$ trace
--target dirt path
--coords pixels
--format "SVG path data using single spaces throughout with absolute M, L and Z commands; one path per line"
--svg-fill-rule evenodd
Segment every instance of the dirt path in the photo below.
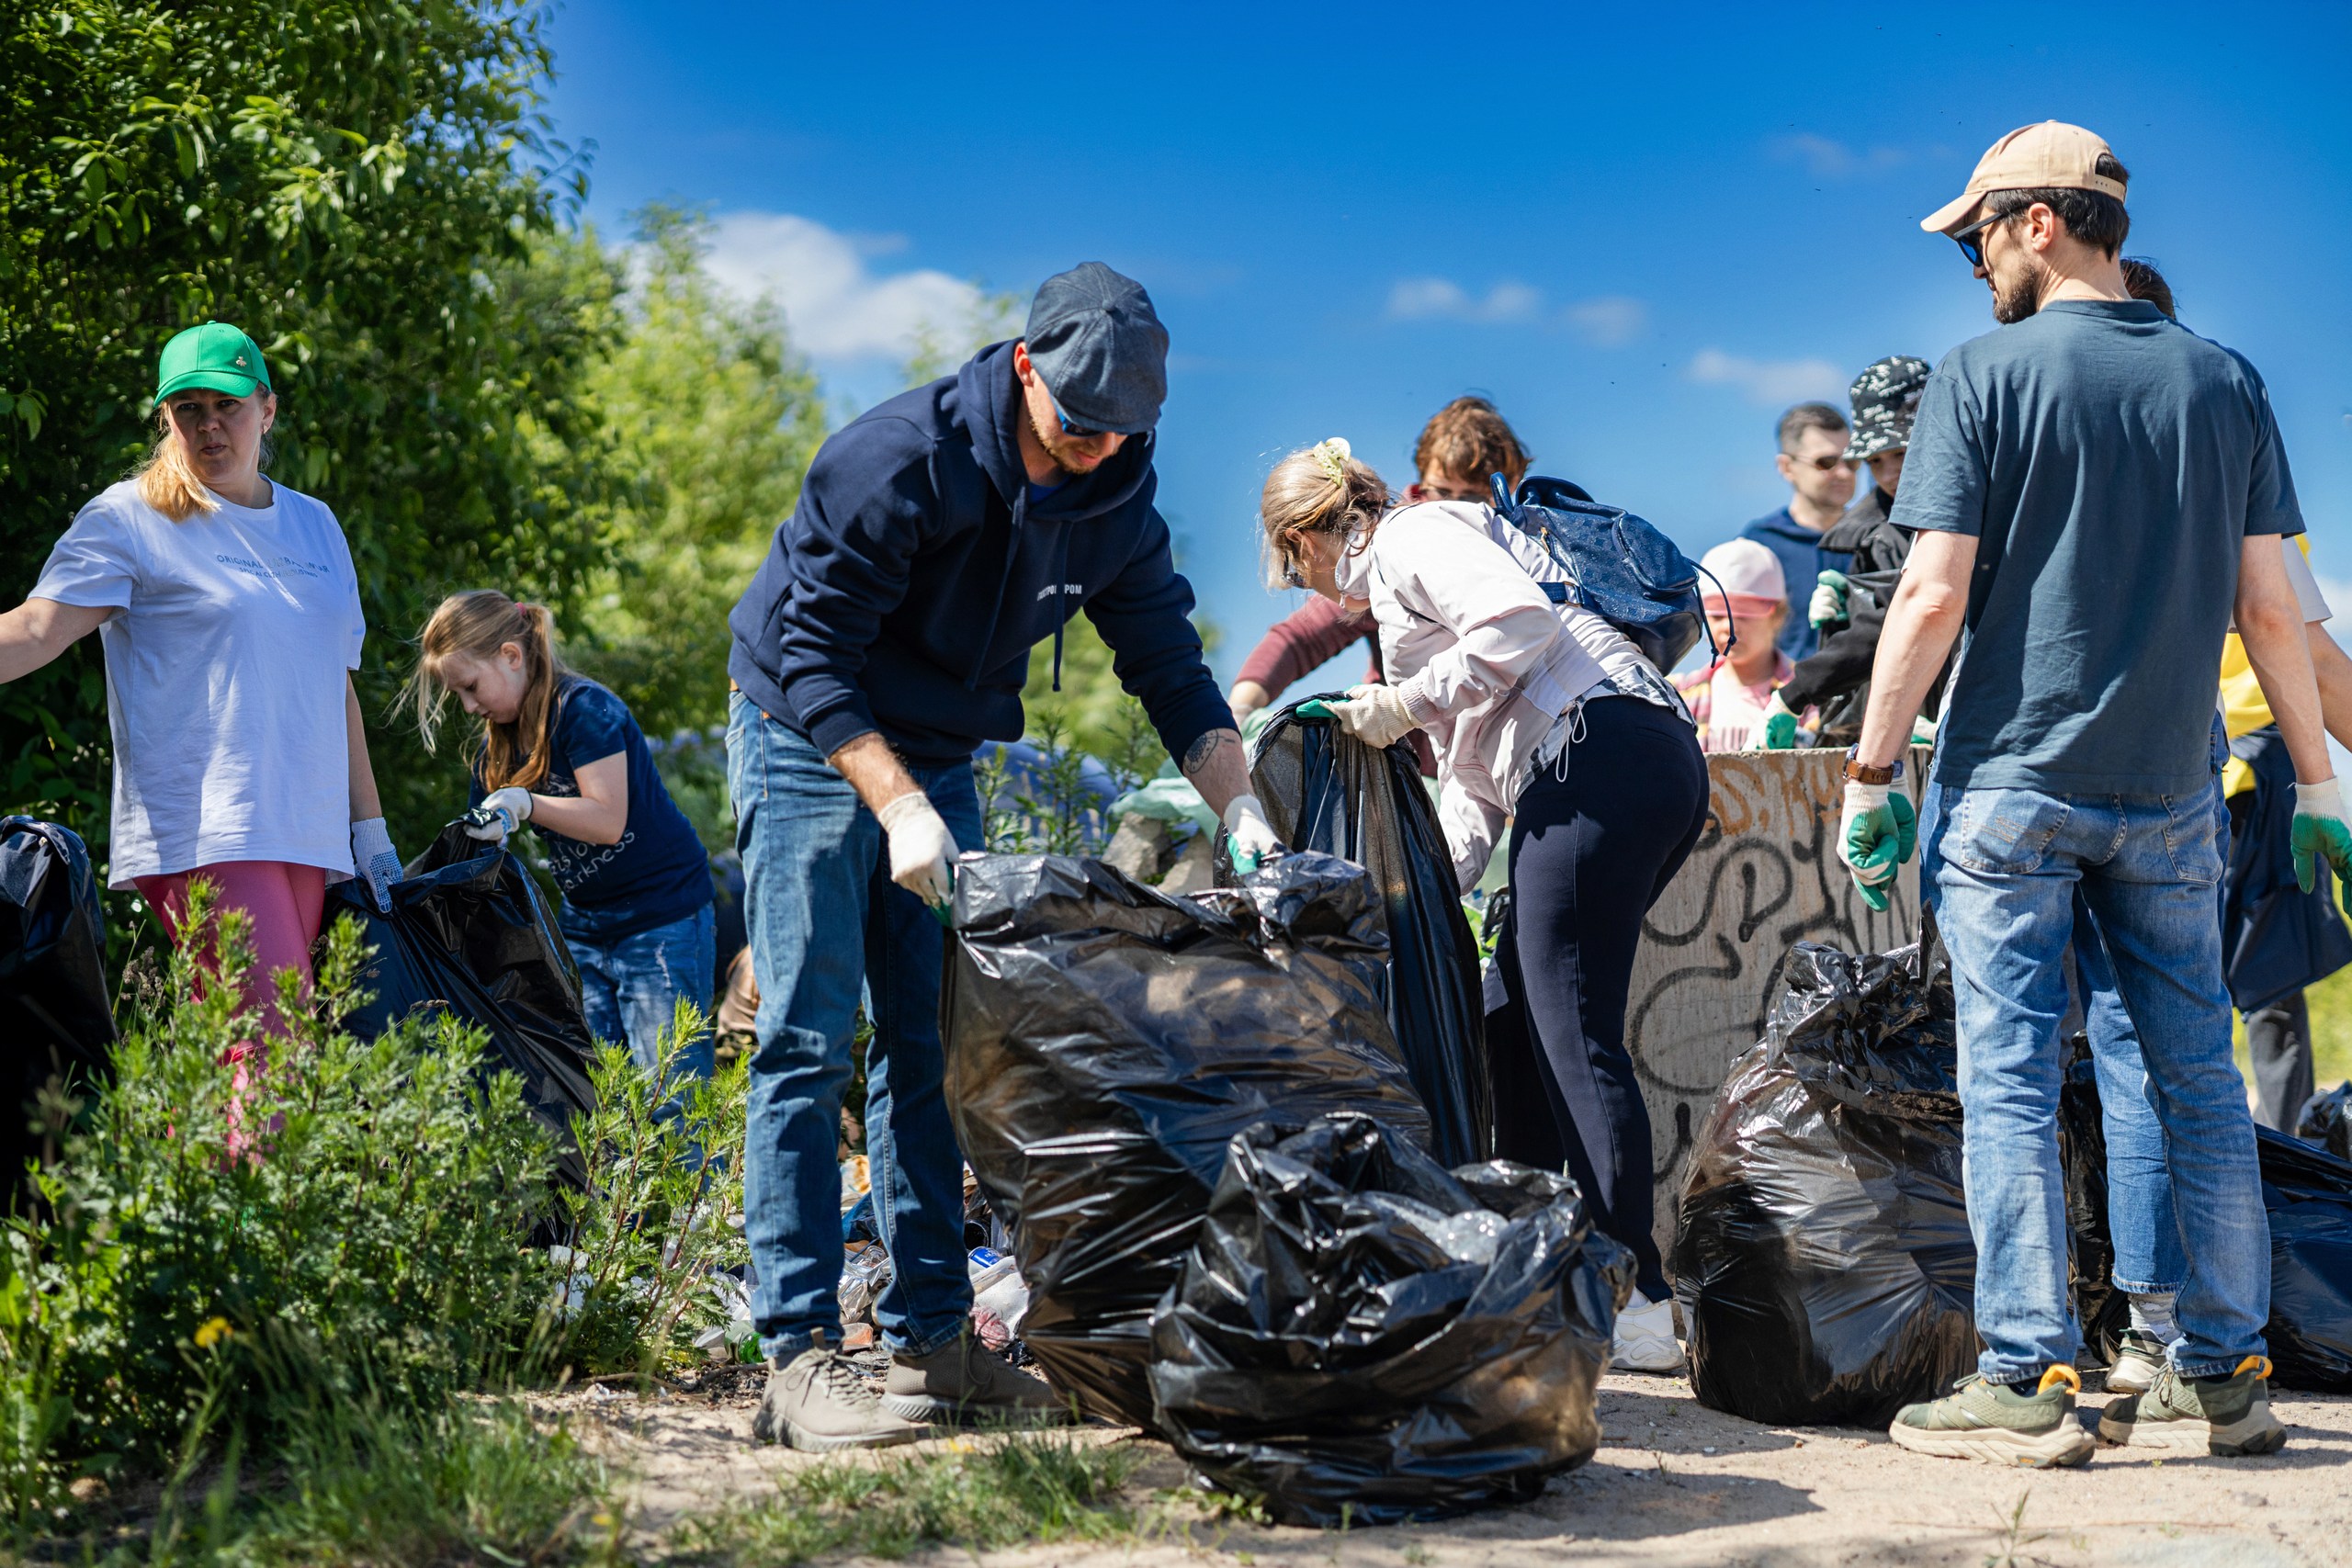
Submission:
M 1337 1533 L 1200 1521 L 1188 1546 L 1175 1539 L 1108 1550 L 1047 1546 L 982 1554 L 989 1568 L 1195 1568 L 1204 1561 L 1252 1568 L 1510 1568 L 1568 1562 L 1671 1568 L 1703 1565 L 1916 1564 L 2261 1568 L 2352 1563 L 2352 1399 L 2284 1395 L 2275 1404 L 2291 1433 L 2284 1453 L 2256 1460 L 2147 1461 L 2106 1450 L 2082 1471 L 2035 1472 L 1905 1454 L 1876 1431 L 1763 1427 L 1698 1406 L 1682 1380 L 1611 1376 L 1602 1384 L 1603 1446 L 1589 1465 L 1555 1481 L 1536 1503 L 1426 1526 Z M 591 1442 L 634 1470 L 637 1522 L 655 1533 L 683 1512 L 763 1492 L 784 1467 L 807 1461 L 748 1440 L 759 1375 L 750 1371 L 727 1388 L 649 1400 L 571 1394 L 557 1402 Z M 1182 1464 L 1154 1441 L 1153 1457 L 1132 1483 L 1139 1495 L 1185 1483 Z M 1091 1434 L 1103 1442 L 1146 1439 L 1106 1429 Z

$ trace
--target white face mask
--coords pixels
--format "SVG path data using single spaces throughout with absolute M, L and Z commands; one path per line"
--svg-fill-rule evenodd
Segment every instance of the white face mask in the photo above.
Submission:
M 1368 547 L 1360 547 L 1363 534 L 1359 531 L 1350 535 L 1334 565 L 1333 573 L 1334 584 L 1343 596 L 1343 608 L 1352 613 L 1359 613 L 1369 605 L 1373 571 L 1371 552 Z

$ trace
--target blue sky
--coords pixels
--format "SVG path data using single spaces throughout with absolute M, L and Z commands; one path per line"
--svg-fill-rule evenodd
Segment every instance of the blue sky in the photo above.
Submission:
M 1772 423 L 1788 400 L 1830 392 L 1883 354 L 1940 355 L 1991 325 L 1985 294 L 1950 243 L 1915 224 L 1960 188 L 1983 148 L 2015 125 L 2057 117 L 2099 130 L 2132 172 L 2131 253 L 2161 265 L 2192 328 L 2245 352 L 2268 378 L 2315 545 L 2314 562 L 2352 603 L 2352 6 L 2143 6 L 2076 11 L 2011 7 L 1193 6 L 1130 8 L 566 2 L 553 18 L 558 134 L 594 144 L 589 215 L 609 232 L 652 197 L 708 204 L 722 224 L 713 269 L 737 287 L 775 288 L 830 390 L 846 405 L 888 393 L 917 322 L 960 333 L 973 282 L 1020 293 L 1080 259 L 1101 258 L 1147 284 L 1174 337 L 1159 492 L 1205 610 L 1222 627 L 1221 678 L 1287 604 L 1258 585 L 1252 516 L 1258 484 L 1282 452 L 1335 433 L 1401 486 L 1421 420 L 1464 390 L 1495 398 L 1550 471 L 1650 517 L 1695 555 L 1784 498 L 1770 468 Z

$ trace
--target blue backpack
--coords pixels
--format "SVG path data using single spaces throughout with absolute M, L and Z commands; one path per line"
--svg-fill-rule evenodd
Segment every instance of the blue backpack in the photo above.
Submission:
M 1572 603 L 1601 617 L 1621 632 L 1661 672 L 1671 671 L 1705 633 L 1713 647 L 1698 586 L 1700 570 L 1661 530 L 1635 514 L 1593 502 L 1581 488 L 1565 480 L 1529 475 L 1514 497 L 1503 476 L 1492 476 L 1495 510 L 1519 530 L 1539 543 L 1571 581 L 1540 584 L 1555 604 Z

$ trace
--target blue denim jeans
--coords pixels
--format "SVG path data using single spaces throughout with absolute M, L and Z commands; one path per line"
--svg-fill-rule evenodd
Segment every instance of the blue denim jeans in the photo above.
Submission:
M 2062 962 L 2074 933 L 2076 894 L 2112 968 L 2116 1002 L 2133 1026 L 2145 1077 L 2144 1096 L 2161 1127 L 2184 1259 L 2173 1363 L 2186 1376 L 2222 1374 L 2262 1348 L 2269 1291 L 2268 1235 L 2243 1083 L 2234 1068 L 2214 899 L 2223 863 L 2217 785 L 2184 796 L 2134 797 L 1992 789 L 1939 791 L 1927 819 L 1939 928 L 1951 954 L 1956 998 L 1968 1207 L 1979 1254 L 1975 1302 L 1984 1376 L 2014 1382 L 2075 1358 L 2081 1336 L 2072 1313 L 2064 1184 L 2055 1130 L 2063 1064 L 2057 1032 L 2068 1002 Z
M 944 932 L 933 912 L 890 880 L 882 829 L 846 781 L 809 742 L 736 694 L 730 698 L 728 756 L 753 971 L 760 993 L 750 1086 L 745 1167 L 746 1230 L 754 1272 L 752 1322 L 772 1361 L 796 1355 L 821 1330 L 837 1344 L 841 1329 L 837 1293 L 842 1261 L 837 1148 L 861 986 L 870 992 L 874 1033 L 868 1048 L 865 1122 L 875 1216 L 893 1272 L 875 1313 L 886 1345 L 919 1356 L 955 1340 L 970 1310 L 959 1152 L 945 1106 L 938 1017 Z M 969 763 L 910 771 L 960 845 L 978 846 L 983 837 L 979 804 Z
M 2172 1192 L 2163 1126 L 2138 1032 L 2125 1006 L 2103 942 L 2078 924 L 2086 915 L 2078 899 L 2075 957 L 2082 985 L 2086 1032 L 2091 1045 L 2106 1142 L 2109 1231 L 2114 1249 L 2113 1285 L 2134 1294 L 2174 1293 L 2183 1288 L 2186 1262 Z
M 678 1001 L 691 1001 L 707 1021 L 704 1030 L 680 1051 L 668 1089 L 684 1081 L 707 1081 L 714 1071 L 714 1051 L 708 1028 L 715 963 L 715 916 L 707 904 L 694 916 L 603 943 L 565 939 L 580 974 L 586 1022 L 591 1034 L 602 1041 L 627 1044 L 635 1062 L 650 1072 L 658 1064 L 659 1037 L 672 1026 Z M 682 1101 L 674 1097 L 661 1111 L 665 1120 L 682 1113 Z

